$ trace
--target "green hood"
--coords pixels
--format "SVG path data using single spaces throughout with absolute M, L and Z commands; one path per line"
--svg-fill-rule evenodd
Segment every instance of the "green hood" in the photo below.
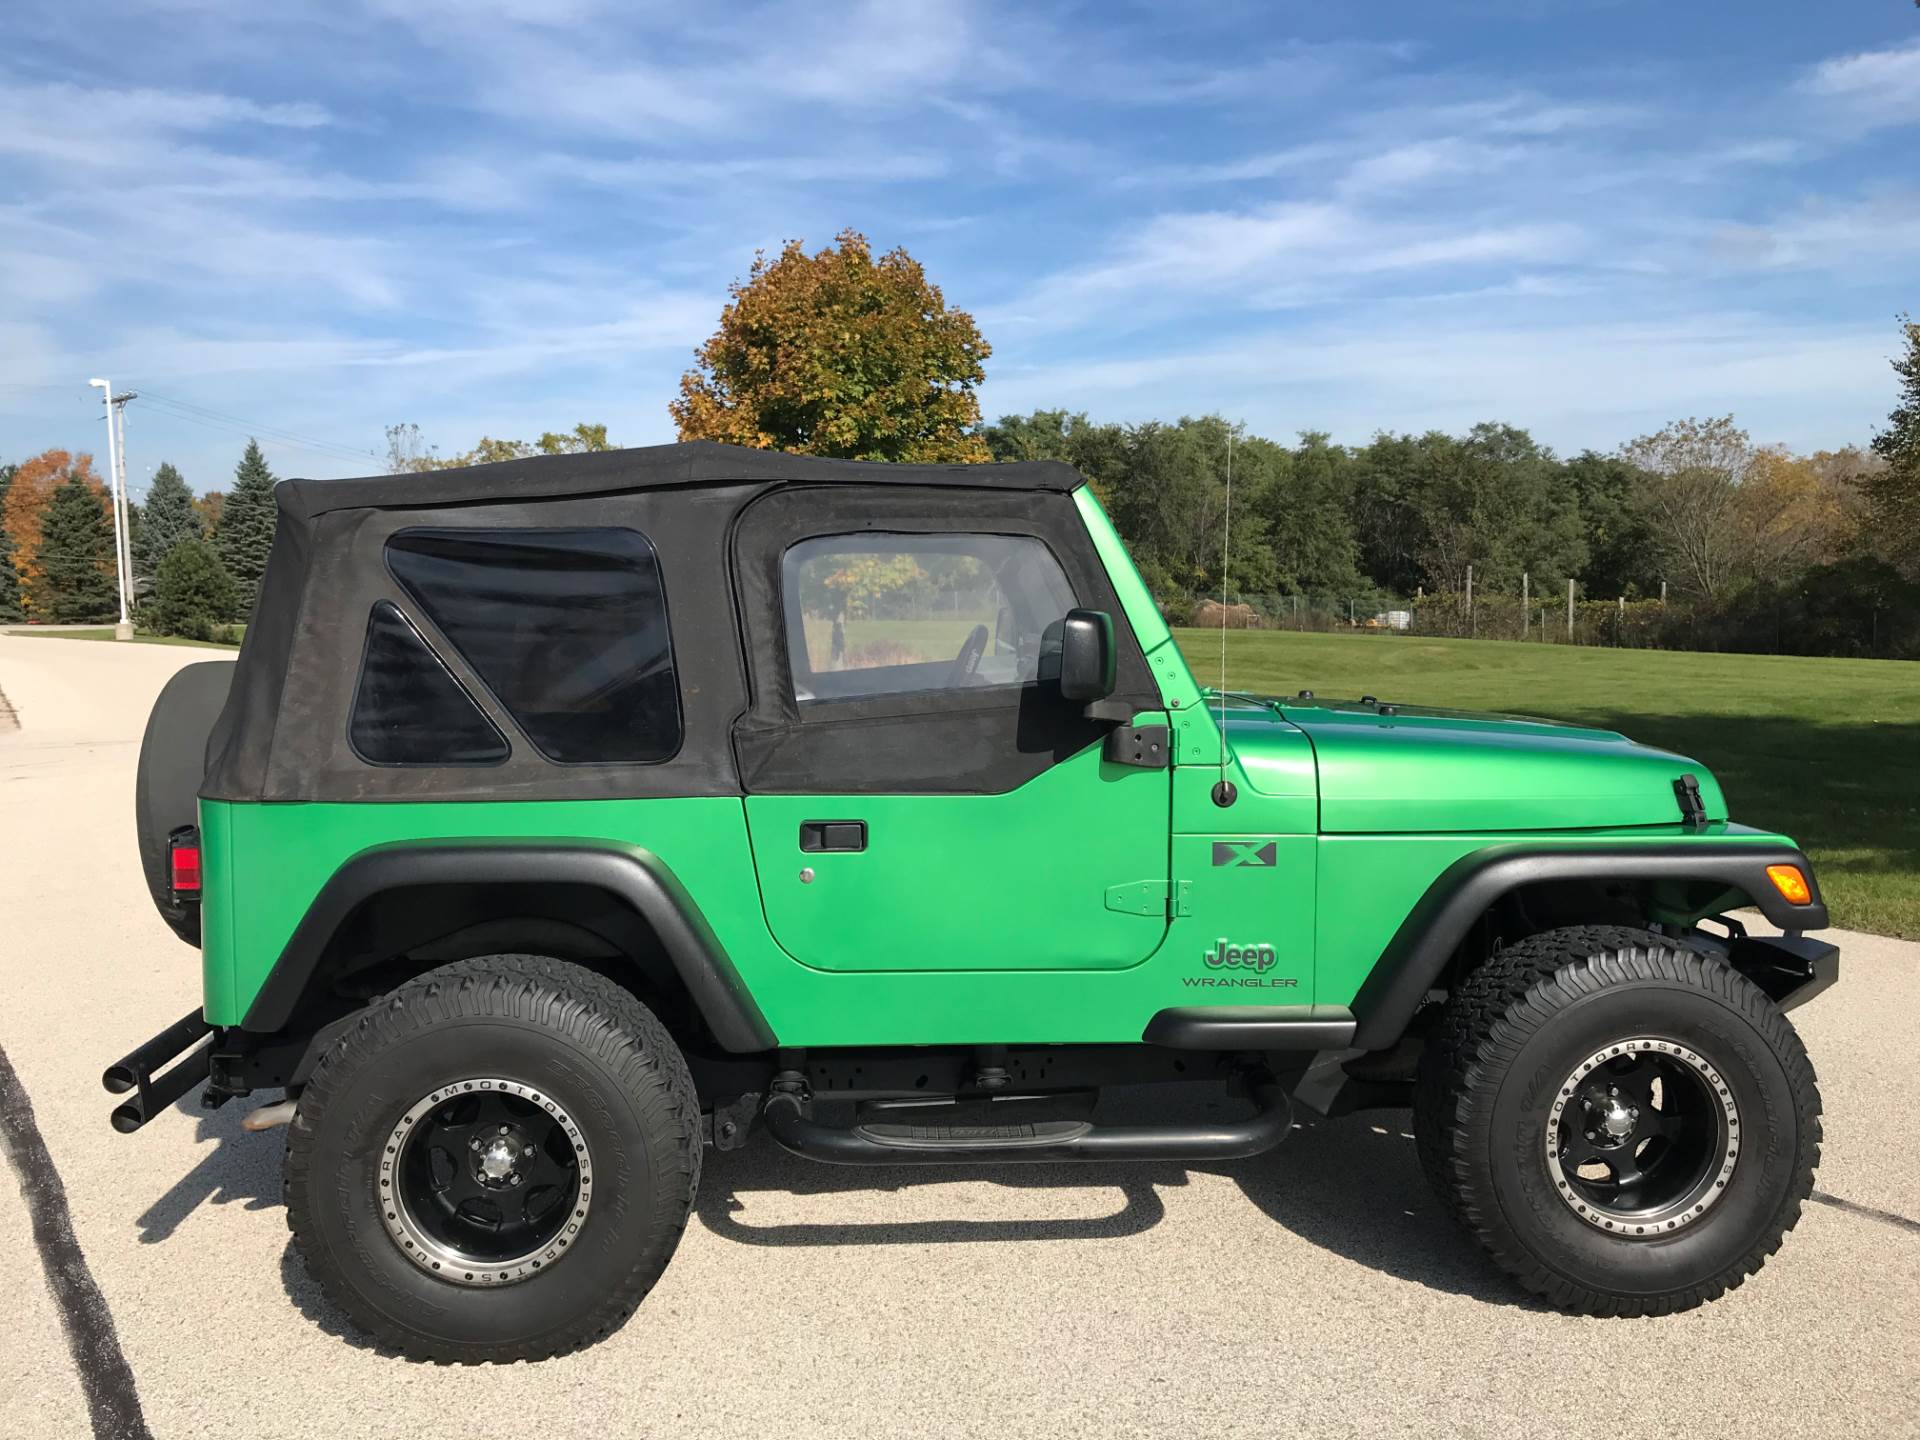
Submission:
M 1532 719 L 1410 707 L 1284 699 L 1263 699 L 1263 708 L 1228 707 L 1229 739 L 1253 789 L 1265 793 L 1296 793 L 1298 731 L 1310 739 L 1317 771 L 1322 833 L 1466 832 L 1556 830 L 1679 824 L 1683 818 L 1673 782 L 1689 773 L 1697 779 L 1708 820 L 1726 819 L 1726 803 L 1712 775 L 1695 761 L 1631 741 L 1618 733 Z

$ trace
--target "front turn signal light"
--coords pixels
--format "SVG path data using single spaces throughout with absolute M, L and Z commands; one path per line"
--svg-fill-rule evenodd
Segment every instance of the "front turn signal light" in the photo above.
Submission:
M 1811 891 L 1807 879 L 1799 868 L 1793 865 L 1777 864 L 1766 867 L 1766 872 L 1779 894 L 1791 904 L 1798 906 L 1811 903 Z

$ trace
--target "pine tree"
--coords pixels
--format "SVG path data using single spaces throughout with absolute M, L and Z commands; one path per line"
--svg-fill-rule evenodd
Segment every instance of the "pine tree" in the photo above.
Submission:
M 272 545 L 277 517 L 273 475 L 254 440 L 250 440 L 236 469 L 234 487 L 227 493 L 213 537 L 215 551 L 236 588 L 235 618 L 243 620 L 251 613 Z
M 14 546 L 11 534 L 4 525 L 0 525 L 0 622 L 18 622 L 24 618 L 19 574 L 14 559 Z M 17 467 L 12 464 L 0 465 L 0 512 L 4 511 L 5 498 Z
M 235 587 L 210 545 L 196 538 L 189 538 L 170 549 L 158 566 L 153 599 L 145 613 L 147 623 L 158 633 L 202 640 L 212 638 L 216 627 L 235 611 Z
M 194 507 L 192 494 L 176 467 L 170 463 L 162 463 L 156 471 L 142 509 L 140 529 L 133 550 L 137 578 L 149 587 L 155 582 L 160 564 L 172 549 L 185 541 L 203 539 L 201 518 Z
M 1885 470 L 1867 480 L 1865 486 L 1873 517 L 1873 534 L 1888 556 L 1910 575 L 1920 579 L 1920 324 L 1904 314 L 1900 319 L 1907 347 L 1905 355 L 1890 362 L 1901 381 L 1900 401 L 1890 413 L 1890 427 L 1874 437 L 1871 448 L 1888 463 Z
M 76 475 L 55 488 L 46 512 L 38 558 L 41 574 L 35 597 L 35 613 L 55 623 L 111 619 L 117 610 L 112 531 L 101 495 Z

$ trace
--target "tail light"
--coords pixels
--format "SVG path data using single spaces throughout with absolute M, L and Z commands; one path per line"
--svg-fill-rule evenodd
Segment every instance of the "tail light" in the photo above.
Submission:
M 197 901 L 200 897 L 202 885 L 200 838 L 197 827 L 187 826 L 174 830 L 169 837 L 169 873 L 172 898 L 177 902 L 187 900 Z

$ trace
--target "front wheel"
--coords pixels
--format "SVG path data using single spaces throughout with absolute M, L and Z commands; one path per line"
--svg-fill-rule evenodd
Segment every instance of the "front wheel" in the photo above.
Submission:
M 1457 988 L 1426 1051 L 1416 1094 L 1415 1129 L 1423 1165 L 1438 1193 L 1502 1268 L 1554 1304 L 1588 1313 L 1643 1316 L 1691 1308 L 1736 1287 L 1777 1249 L 1811 1190 L 1821 1137 L 1819 1099 L 1811 1064 L 1791 1023 L 1761 991 L 1719 959 L 1682 949 L 1651 932 L 1584 926 L 1537 935 L 1503 950 Z
M 589 1344 L 618 1327 L 657 1280 L 680 1239 L 697 1185 L 701 1156 L 698 1103 L 683 1057 L 657 1019 L 631 995 L 579 966 L 533 956 L 497 956 L 445 966 L 378 1001 L 330 1050 L 303 1091 L 289 1135 L 284 1175 L 289 1222 L 309 1270 L 347 1314 L 375 1340 L 416 1358 L 457 1361 L 538 1359 Z

